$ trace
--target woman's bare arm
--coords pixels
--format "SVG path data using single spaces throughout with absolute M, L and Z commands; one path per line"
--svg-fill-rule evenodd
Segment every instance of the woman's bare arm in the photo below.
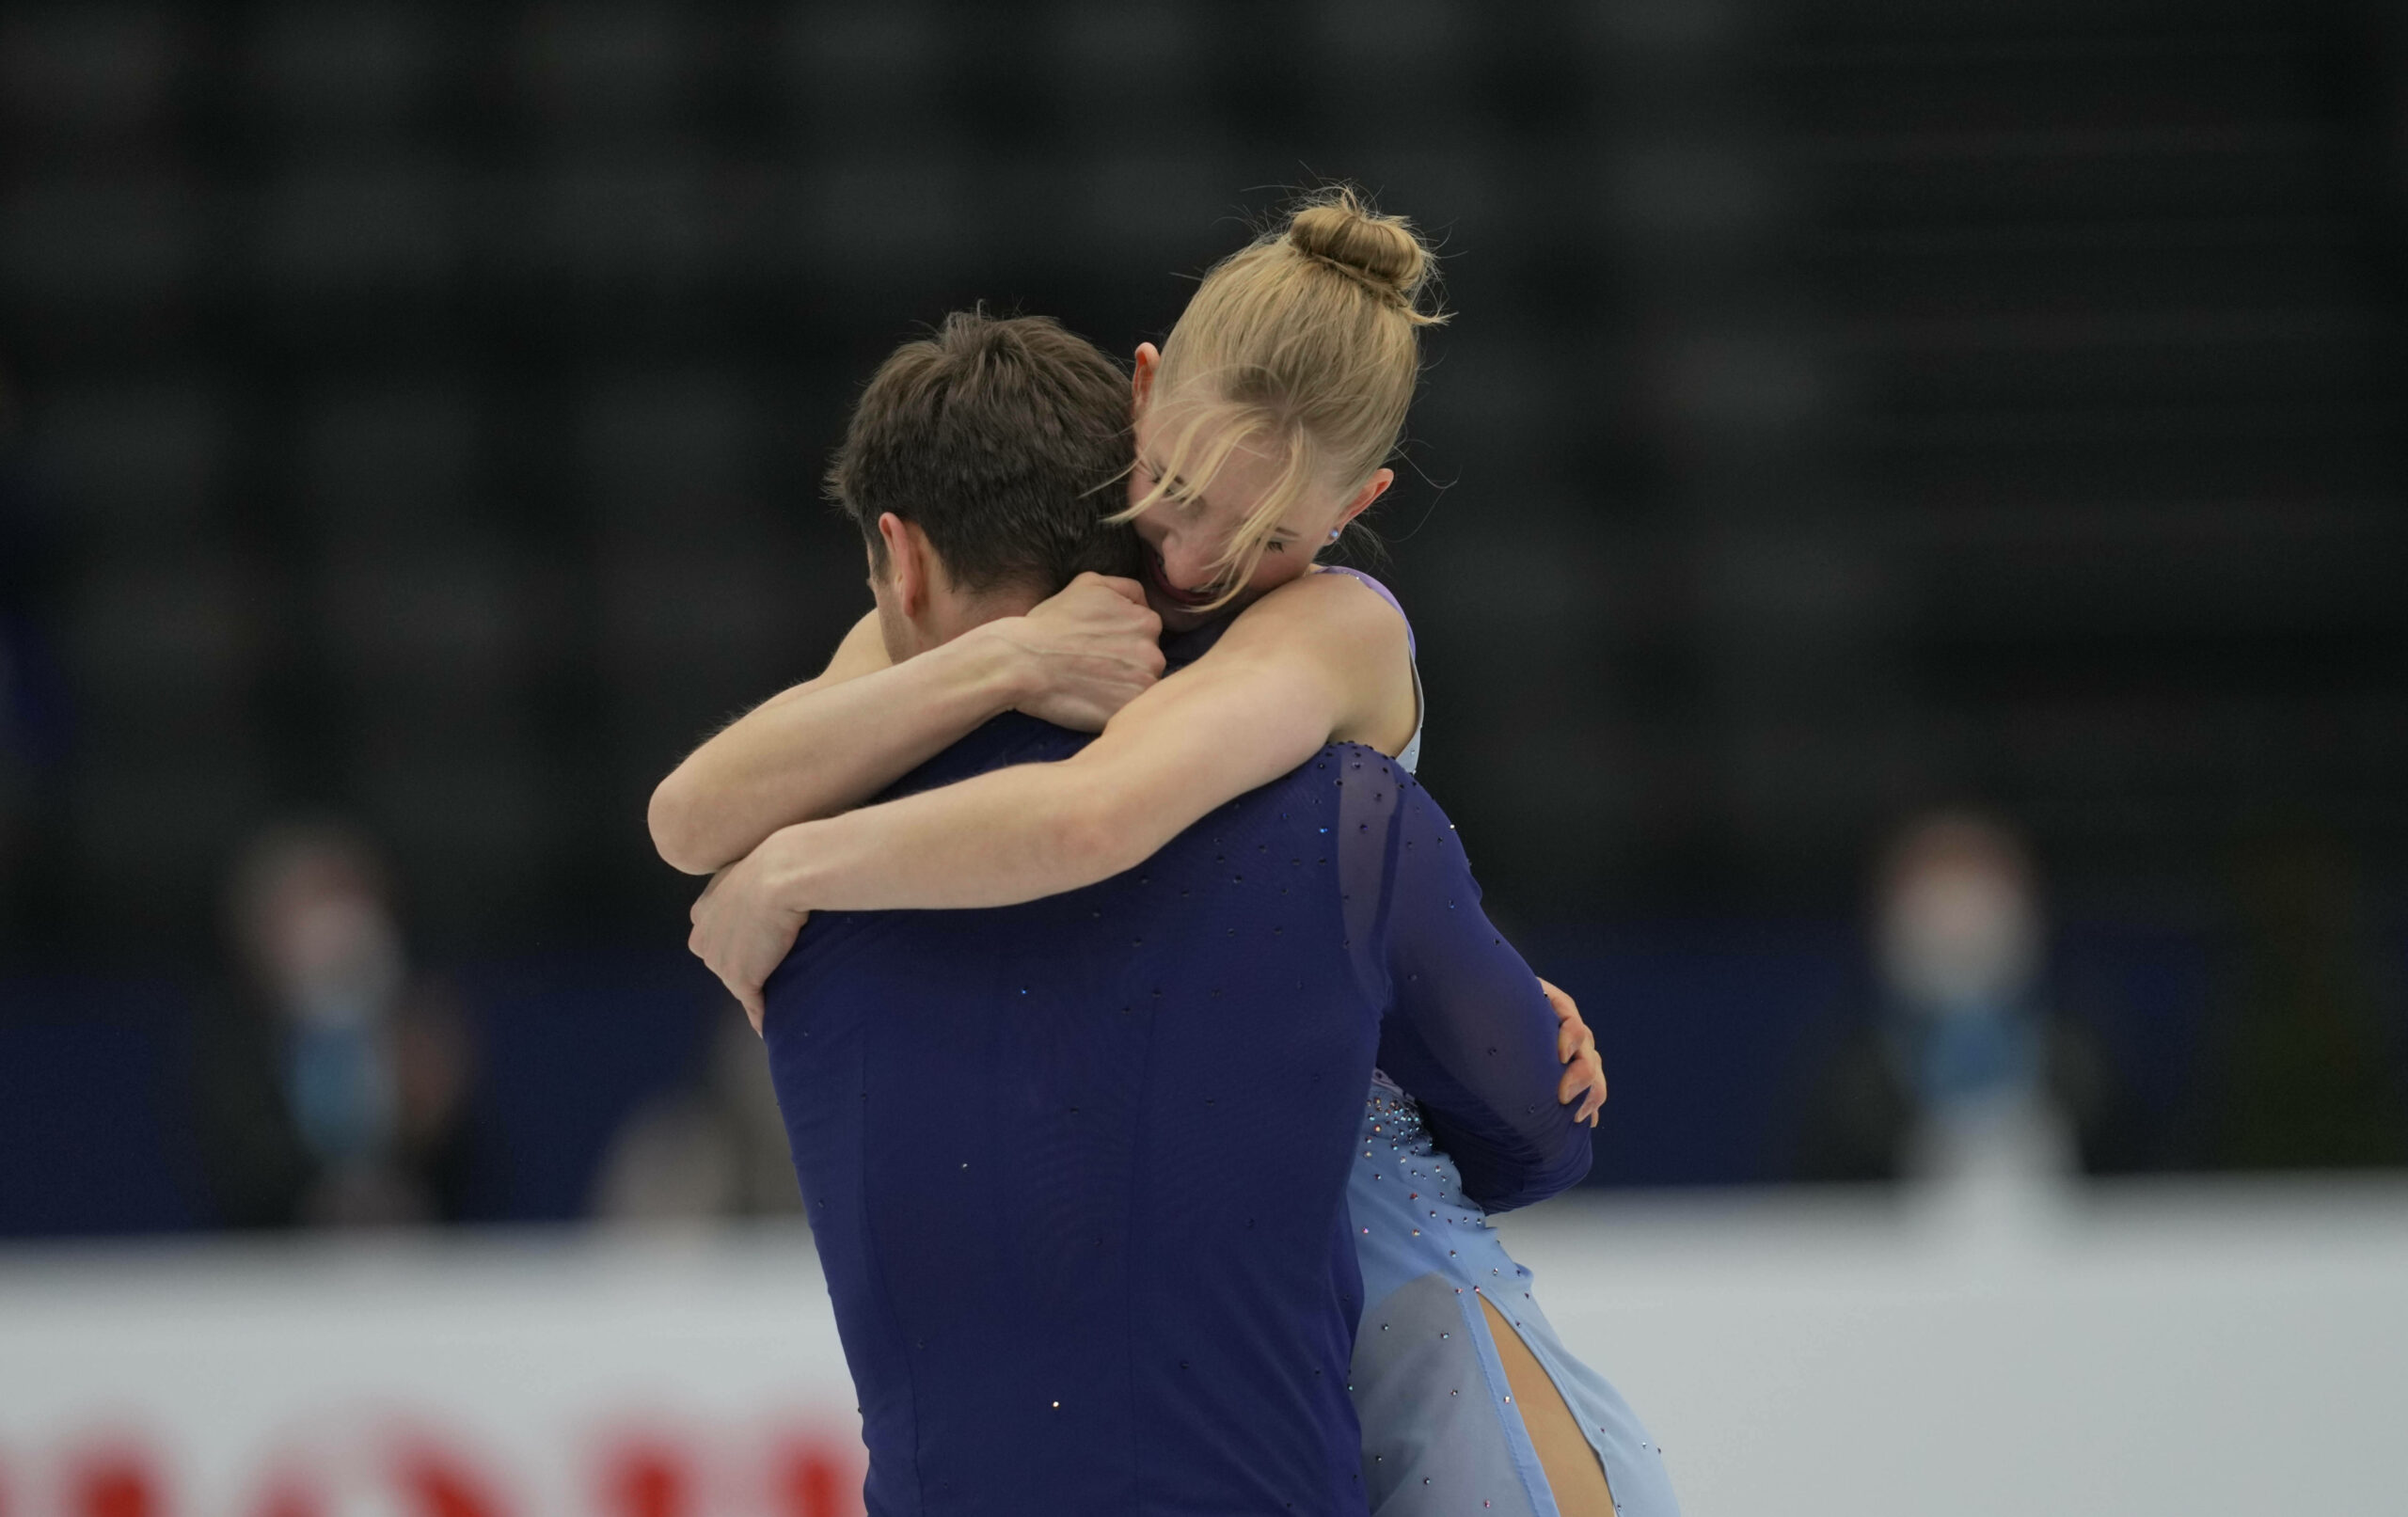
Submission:
M 666 862 L 691 874 L 708 874 L 744 857 L 778 829 L 856 806 L 990 718 L 1016 706 L 1066 725 L 1094 730 L 1159 675 L 1158 624 L 1133 583 L 1088 575 L 1022 615 L 995 620 L 901 663 L 890 663 L 874 612 L 853 626 L 824 673 L 770 698 L 702 745 L 659 783 L 647 815 L 655 845 Z
M 757 877 L 743 883 L 789 910 L 971 908 L 1007 905 L 1079 888 L 1133 866 L 1215 806 L 1287 773 L 1332 740 L 1362 740 L 1393 753 L 1411 736 L 1410 666 L 1402 620 L 1385 602 L 1349 577 L 1317 575 L 1276 591 L 1242 614 L 1205 658 L 1126 705 L 1083 752 L 1059 763 L 1015 766 L 885 804 L 781 830 L 740 868 Z

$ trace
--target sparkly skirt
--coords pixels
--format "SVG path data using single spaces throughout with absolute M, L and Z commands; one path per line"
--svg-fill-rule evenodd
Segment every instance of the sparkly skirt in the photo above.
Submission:
M 1621 1517 L 1676 1517 L 1678 1509 L 1659 1451 L 1628 1405 L 1606 1379 L 1573 1357 L 1537 1306 L 1531 1272 L 1510 1258 L 1481 1209 L 1462 1194 L 1455 1166 L 1432 1142 L 1414 1101 L 1383 1081 L 1372 1085 L 1347 1199 L 1363 1277 L 1365 1308 L 1349 1373 L 1364 1437 L 1365 1477 L 1372 1517 L 1434 1517 L 1493 1512 L 1501 1517 L 1556 1517 L 1557 1509 L 1511 1392 L 1479 1299 L 1483 1295 L 1511 1321 L 1559 1390 L 1601 1461 Z

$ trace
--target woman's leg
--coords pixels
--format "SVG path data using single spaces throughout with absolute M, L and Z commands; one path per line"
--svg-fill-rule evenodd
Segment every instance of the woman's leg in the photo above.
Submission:
M 1463 1196 L 1451 1160 L 1434 1146 L 1412 1102 L 1375 1085 L 1347 1198 L 1366 1302 L 1351 1377 L 1365 1440 L 1365 1479 L 1374 1517 L 1678 1517 L 1679 1507 L 1657 1446 L 1614 1386 L 1563 1345 L 1535 1301 L 1532 1273 L 1513 1259 L 1479 1208 Z
M 1558 1387 L 1505 1317 L 1483 1294 L 1481 1298 L 1486 1322 L 1512 1390 L 1513 1402 L 1544 1470 L 1560 1517 L 1614 1517 L 1615 1508 L 1604 1468 Z

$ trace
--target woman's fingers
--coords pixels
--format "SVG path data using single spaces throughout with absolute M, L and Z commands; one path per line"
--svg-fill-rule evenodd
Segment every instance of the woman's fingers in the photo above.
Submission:
M 1576 1004 L 1570 996 L 1542 977 L 1538 983 L 1559 1019 L 1558 1040 L 1559 1060 L 1568 1065 L 1584 1056 L 1595 1060 L 1594 1035 L 1580 1016 Z
M 1602 1058 L 1596 1048 L 1593 1035 L 1584 1029 L 1582 1058 L 1593 1071 L 1593 1098 L 1589 1108 L 1589 1117 L 1592 1125 L 1595 1125 L 1595 1113 L 1608 1098 L 1608 1085 L 1602 1063 Z
M 1601 1068 L 1590 1064 L 1574 1066 L 1574 1072 L 1567 1074 L 1560 1092 L 1559 1104 L 1572 1104 L 1577 1099 L 1573 1120 L 1594 1125 L 1597 1113 L 1608 1098 L 1607 1083 Z
M 1594 1089 L 1602 1100 L 1606 1079 L 1600 1057 L 1592 1050 L 1568 1062 L 1559 1083 L 1559 1101 L 1568 1103 L 1580 1092 Z
M 1569 995 L 1543 977 L 1539 977 L 1538 984 L 1560 1020 L 1579 1020 L 1579 1015 L 1576 1004 Z
M 1599 1109 L 1608 1098 L 1608 1084 L 1592 1033 L 1576 1017 L 1563 1022 L 1559 1029 L 1559 1052 L 1566 1067 L 1559 1087 L 1559 1102 L 1565 1104 L 1580 1099 L 1573 1119 L 1595 1127 Z
M 1592 1128 L 1596 1125 L 1598 1113 L 1608 1098 L 1608 1084 L 1601 1063 L 1592 1051 L 1588 1060 L 1593 1071 L 1593 1079 L 1589 1087 L 1588 1098 L 1575 1119 L 1586 1119 Z
M 1559 1061 L 1567 1063 L 1576 1055 L 1580 1039 L 1587 1030 L 1578 1014 L 1576 1004 L 1565 992 L 1542 977 L 1537 982 L 1559 1019 L 1558 1041 Z

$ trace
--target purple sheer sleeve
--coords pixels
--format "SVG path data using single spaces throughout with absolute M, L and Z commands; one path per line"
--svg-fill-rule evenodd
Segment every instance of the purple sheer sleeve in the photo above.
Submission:
M 1591 1163 L 1590 1133 L 1555 1097 L 1562 1067 L 1556 1051 L 1557 1019 L 1528 965 L 1489 923 L 1454 827 L 1419 783 L 1391 762 L 1369 750 L 1346 749 L 1330 761 L 1345 764 L 1339 846 L 1350 936 L 1359 972 L 1386 1010 L 1380 1040 L 1379 1066 L 1419 1103 L 1434 1137 L 1458 1166 L 1465 1193 L 1489 1210 L 1504 1210 L 1544 1199 L 1579 1181 Z

